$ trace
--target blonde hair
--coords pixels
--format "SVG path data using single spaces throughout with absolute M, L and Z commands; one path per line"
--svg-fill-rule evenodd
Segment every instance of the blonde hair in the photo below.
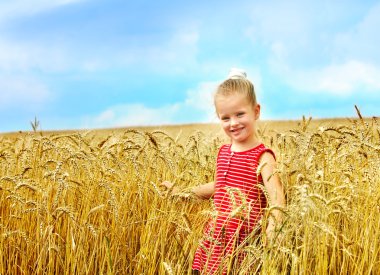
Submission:
M 228 79 L 224 81 L 218 86 L 216 91 L 214 95 L 214 104 L 216 107 L 216 101 L 218 96 L 228 96 L 234 94 L 241 94 L 245 96 L 249 103 L 251 103 L 253 107 L 257 104 L 256 95 L 254 90 L 254 86 L 251 81 L 250 81 L 245 77 L 247 76 L 244 70 L 239 69 L 235 68 L 232 68 L 228 76 Z

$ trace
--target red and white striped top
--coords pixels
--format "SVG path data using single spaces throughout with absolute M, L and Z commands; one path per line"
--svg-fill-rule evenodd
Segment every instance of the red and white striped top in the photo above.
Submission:
M 194 260 L 192 268 L 200 271 L 204 274 L 226 274 L 226 267 L 229 263 L 227 262 L 234 249 L 242 243 L 253 230 L 257 229 L 257 225 L 263 214 L 264 207 L 267 207 L 267 201 L 262 188 L 262 179 L 261 175 L 257 175 L 257 170 L 260 158 L 264 152 L 268 152 L 275 156 L 273 151 L 261 144 L 249 150 L 241 152 L 235 152 L 231 151 L 231 144 L 224 145 L 220 148 L 217 160 L 216 178 L 214 199 L 214 203 L 216 211 L 216 216 L 207 223 L 204 233 L 204 237 L 195 254 Z M 239 259 L 243 256 L 239 254 Z

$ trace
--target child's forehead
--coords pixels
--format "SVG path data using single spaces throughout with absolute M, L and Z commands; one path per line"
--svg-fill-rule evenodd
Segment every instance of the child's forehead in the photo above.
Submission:
M 227 93 L 220 93 L 215 95 L 215 103 L 221 102 L 225 102 L 238 101 L 242 103 L 248 102 L 250 101 L 248 97 L 245 93 L 237 91 L 230 91 Z
M 216 99 L 215 102 L 215 107 L 217 111 L 225 110 L 238 109 L 247 107 L 251 105 L 250 101 L 244 95 L 238 94 L 234 94 L 236 95 L 228 95 L 222 96 Z

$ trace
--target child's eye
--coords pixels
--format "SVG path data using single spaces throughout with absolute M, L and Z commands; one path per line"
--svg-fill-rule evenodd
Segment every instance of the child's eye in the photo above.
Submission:
M 236 116 L 240 117 L 244 115 L 246 113 L 242 112 L 241 112 L 236 114 L 238 115 Z
M 221 120 L 224 121 L 228 121 L 229 119 L 229 117 L 221 117 Z

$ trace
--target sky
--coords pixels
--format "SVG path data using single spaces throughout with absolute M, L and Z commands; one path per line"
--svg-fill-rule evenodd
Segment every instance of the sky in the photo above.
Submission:
M 240 1 L 208 0 L 177 1 L 161 0 L 0 0 L 0 132 L 31 130 L 31 123 L 36 117 L 42 130 L 87 129 L 152 125 L 217 122 L 212 100 L 214 90 L 227 76 L 231 67 L 243 68 L 254 85 L 261 108 L 261 120 L 299 119 L 303 116 L 317 118 L 356 117 L 354 105 L 358 106 L 363 116 L 380 116 L 380 1 L 323 1 L 296 0 L 292 1 L 258 0 Z

